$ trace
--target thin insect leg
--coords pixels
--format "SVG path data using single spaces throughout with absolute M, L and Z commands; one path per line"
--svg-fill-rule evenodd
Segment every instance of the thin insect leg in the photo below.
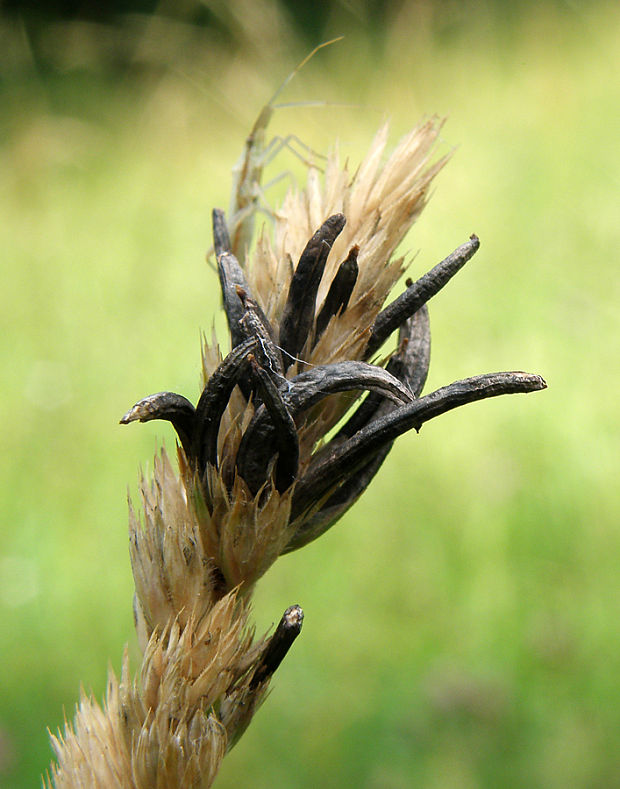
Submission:
M 265 185 L 261 185 L 262 173 L 257 176 L 252 192 L 246 192 L 243 200 L 238 201 L 239 205 L 244 205 L 231 216 L 230 223 L 230 235 L 234 240 L 235 254 L 241 259 L 245 260 L 247 256 L 247 250 L 253 236 L 254 220 L 255 215 L 259 213 L 265 216 L 270 222 L 274 222 L 275 218 L 274 211 L 265 196 L 267 191 L 285 178 L 290 178 L 292 186 L 296 184 L 296 180 L 292 171 L 286 169 L 268 181 Z M 307 160 L 293 149 L 289 149 L 309 167 L 315 167 L 318 171 L 323 172 L 322 168 Z M 272 157 L 264 163 L 266 167 Z M 245 244 L 241 244 L 241 239 L 245 239 Z M 236 206 L 231 206 L 231 210 L 235 210 Z
M 283 138 L 289 151 L 307 166 L 317 167 L 313 159 L 317 158 L 327 162 L 328 156 L 317 151 L 307 144 L 302 141 L 296 134 L 290 134 Z M 288 106 L 324 106 L 324 103 L 310 102 L 312 103 L 296 102 L 296 103 L 285 105 L 286 104 L 277 105 L 277 109 Z M 305 151 L 306 157 L 294 148 L 297 146 Z
M 308 168 L 313 168 L 323 173 L 325 168 L 316 164 L 316 159 L 327 161 L 327 156 L 316 151 L 308 145 L 304 143 L 295 134 L 290 134 L 284 137 L 280 136 L 273 137 L 265 147 L 263 151 L 263 159 L 258 163 L 263 171 L 285 148 Z M 285 176 L 293 177 L 291 171 L 284 171 L 266 183 L 261 189 L 260 184 L 256 184 L 256 189 L 261 195 Z M 295 148 L 293 142 L 305 151 L 306 155 Z
M 231 201 L 231 214 L 230 223 L 232 236 L 241 221 L 251 213 L 256 210 L 260 200 L 268 189 L 286 177 L 293 177 L 291 171 L 285 171 L 274 177 L 265 185 L 261 186 L 262 175 L 264 170 L 278 155 L 285 148 L 308 167 L 313 167 L 323 173 L 323 168 L 302 154 L 291 144 L 293 141 L 313 157 L 326 160 L 326 156 L 316 151 L 304 143 L 295 135 L 291 134 L 285 137 L 275 136 L 266 144 L 260 146 L 255 140 L 253 150 L 262 151 L 253 158 L 253 179 L 245 178 L 237 187 L 235 191 L 238 199 Z M 272 217 L 274 210 L 267 208 L 266 200 L 263 205 L 265 212 Z
M 236 250 L 240 243 L 240 230 L 243 229 L 243 237 L 249 241 L 251 236 L 248 230 L 254 226 L 253 216 L 260 212 L 273 222 L 274 212 L 265 197 L 265 193 L 271 188 L 285 178 L 289 178 L 295 184 L 295 177 L 290 170 L 283 171 L 268 181 L 265 185 L 261 185 L 263 170 L 285 147 L 309 168 L 313 167 L 323 173 L 323 169 L 294 148 L 291 144 L 293 140 L 315 157 L 326 160 L 327 157 L 315 151 L 311 147 L 306 145 L 293 134 L 286 137 L 275 137 L 264 147 L 262 157 L 256 157 L 254 164 L 254 181 L 247 180 L 247 185 L 237 187 L 238 199 L 231 204 L 231 210 L 230 227 L 231 237 L 236 240 L 233 245 Z M 238 249 L 236 253 L 245 259 L 245 249 Z
M 295 183 L 294 176 L 292 172 L 287 170 L 280 173 L 269 181 L 260 191 L 261 198 L 264 196 L 264 192 L 270 188 L 286 178 L 290 178 L 293 183 Z M 273 220 L 274 214 L 274 210 L 267 208 L 265 211 L 266 213 L 268 209 L 271 217 Z
M 273 222 L 275 218 L 274 210 L 269 205 L 265 198 L 265 192 L 281 181 L 288 178 L 290 181 L 292 186 L 296 186 L 296 179 L 294 173 L 290 170 L 285 170 L 280 173 L 267 182 L 264 186 L 257 188 L 258 198 L 256 205 L 256 212 L 261 212 Z
M 293 142 L 305 151 L 308 155 L 327 161 L 327 156 L 316 151 L 302 141 L 297 135 L 290 134 L 285 136 L 276 135 L 265 145 L 260 163 L 263 168 L 273 161 L 282 150 L 287 149 L 291 154 L 295 156 L 308 167 L 316 167 L 315 162 L 307 158 L 294 147 Z
M 274 220 L 274 212 L 265 198 L 265 191 L 283 179 L 289 177 L 293 180 L 293 175 L 288 171 L 284 171 L 274 178 L 263 187 L 257 181 L 252 194 L 247 194 L 243 202 L 243 207 L 238 210 L 230 219 L 230 234 L 233 239 L 239 239 L 239 229 L 242 227 L 249 227 L 248 218 L 252 218 L 252 229 L 253 227 L 253 218 L 255 214 L 260 213 L 267 217 L 272 223 Z M 245 256 L 246 249 L 241 250 Z M 234 242 L 238 245 L 239 241 Z

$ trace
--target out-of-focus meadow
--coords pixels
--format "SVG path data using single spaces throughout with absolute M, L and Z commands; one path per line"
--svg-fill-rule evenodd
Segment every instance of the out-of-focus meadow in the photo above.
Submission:
M 131 610 L 132 582 L 127 550 L 125 490 L 135 491 L 139 465 L 148 468 L 160 439 L 173 449 L 174 435 L 163 422 L 121 428 L 117 419 L 140 397 L 165 388 L 198 397 L 201 329 L 209 332 L 218 308 L 217 276 L 205 262 L 212 206 L 228 207 L 231 167 L 262 104 L 313 44 L 344 32 L 345 40 L 320 52 L 287 87 L 281 101 L 322 100 L 331 106 L 282 108 L 273 116 L 270 134 L 294 134 L 319 153 L 338 139 L 354 170 L 382 119 L 391 117 L 393 143 L 424 115 L 448 115 L 437 154 L 455 150 L 408 242 L 414 275 L 424 272 L 475 231 L 481 238 L 480 252 L 431 304 L 433 354 L 427 390 L 479 372 L 518 368 L 545 375 L 548 391 L 471 405 L 400 439 L 368 493 L 330 533 L 310 546 L 279 561 L 259 584 L 254 613 L 262 632 L 293 602 L 306 610 L 305 629 L 276 677 L 271 695 L 222 769 L 217 787 L 368 787 L 374 789 L 508 787 L 593 789 L 620 786 L 620 611 L 618 261 L 620 246 L 620 7 L 614 2 L 513 5 L 509 20 L 504 4 L 405 4 L 378 23 L 353 12 L 363 4 L 335 6 L 314 39 L 301 41 L 284 13 L 270 2 L 233 4 L 225 25 L 195 26 L 176 18 L 128 16 L 116 24 L 50 23 L 33 31 L 16 17 L 2 21 L 0 176 L 2 429 L 0 568 L 0 786 L 33 787 L 51 759 L 47 732 L 72 715 L 81 682 L 101 699 L 109 663 L 118 672 L 125 642 L 138 666 Z M 268 166 L 265 183 L 285 169 L 302 184 L 306 167 L 285 150 Z M 278 201 L 291 178 L 266 189 L 266 200 Z

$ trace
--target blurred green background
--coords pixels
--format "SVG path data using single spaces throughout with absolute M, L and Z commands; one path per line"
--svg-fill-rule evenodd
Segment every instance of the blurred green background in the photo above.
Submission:
M 217 787 L 366 787 L 370 789 L 510 787 L 594 789 L 620 786 L 620 629 L 618 447 L 618 251 L 620 247 L 620 7 L 616 2 L 331 4 L 317 17 L 309 4 L 214 1 L 112 9 L 105 17 L 85 3 L 80 13 L 9 3 L 0 22 L 1 367 L 0 700 L 0 786 L 36 786 L 51 757 L 46 727 L 55 730 L 73 711 L 81 683 L 101 699 L 109 663 L 118 672 L 125 642 L 138 665 L 131 611 L 132 582 L 127 550 L 125 490 L 135 493 L 138 467 L 148 467 L 161 438 L 172 449 L 174 434 L 162 423 L 121 428 L 117 420 L 139 397 L 165 388 L 198 397 L 200 330 L 209 331 L 219 307 L 215 273 L 204 263 L 212 206 L 228 207 L 231 168 L 258 111 L 291 69 L 317 42 L 344 33 L 345 40 L 319 53 L 287 88 L 282 101 L 320 100 L 348 106 L 278 109 L 269 128 L 275 134 L 293 133 L 320 152 L 336 139 L 355 168 L 383 117 L 391 117 L 393 143 L 424 115 L 448 115 L 438 153 L 456 149 L 406 247 L 419 252 L 411 271 L 422 273 L 476 231 L 482 248 L 465 270 L 432 303 L 433 355 L 427 391 L 461 377 L 506 368 L 543 373 L 550 387 L 543 393 L 480 403 L 447 415 L 399 441 L 368 493 L 332 531 L 308 548 L 280 560 L 259 585 L 254 608 L 258 627 L 265 630 L 293 602 L 307 612 L 303 633 L 278 673 L 272 694 L 222 769 Z M 287 169 L 303 182 L 304 166 L 285 151 L 269 166 L 265 181 Z M 265 191 L 270 202 L 282 197 L 282 183 Z

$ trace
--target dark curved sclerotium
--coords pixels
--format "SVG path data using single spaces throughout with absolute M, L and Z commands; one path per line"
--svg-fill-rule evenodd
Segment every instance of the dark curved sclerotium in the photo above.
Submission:
M 208 463 L 217 468 L 217 441 L 220 422 L 234 388 L 241 380 L 248 368 L 248 357 L 256 348 L 258 341 L 255 337 L 244 341 L 230 352 L 220 364 L 209 379 L 196 406 L 195 426 L 192 454 L 198 461 L 202 475 Z
M 261 364 L 276 376 L 283 377 L 282 356 L 273 339 L 273 330 L 266 317 L 255 301 L 249 297 L 242 288 L 237 287 L 237 293 L 243 305 L 244 313 L 240 323 L 241 328 L 247 338 L 255 337 L 258 341 L 258 351 L 261 357 Z
M 178 436 L 186 456 L 190 457 L 195 424 L 195 409 L 191 402 L 181 395 L 171 392 L 160 392 L 142 399 L 133 406 L 120 420 L 120 424 L 127 424 L 136 421 L 145 422 L 153 420 L 163 420 L 171 422 Z
M 220 209 L 213 209 L 212 214 L 212 226 L 213 232 L 214 250 L 217 257 L 225 253 L 232 253 L 231 244 L 224 212 Z
M 427 304 L 423 306 L 401 326 L 399 334 L 399 351 L 391 357 L 385 369 L 407 385 L 416 397 L 420 395 L 427 378 L 430 361 L 430 325 Z M 384 413 L 392 408 L 378 392 L 370 392 L 332 440 L 337 444 L 349 438 L 365 426 L 379 414 L 379 409 Z
M 378 450 L 368 463 L 350 475 L 327 500 L 314 515 L 305 520 L 303 535 L 296 535 L 285 550 L 292 551 L 315 539 L 329 529 L 359 498 L 380 468 L 394 443 L 390 442 Z M 390 360 L 386 369 L 409 386 L 416 397 L 420 395 L 427 376 L 430 360 L 430 326 L 427 306 L 423 305 L 399 330 L 399 350 Z M 328 453 L 375 418 L 380 417 L 395 409 L 394 403 L 375 392 L 370 392 L 353 416 L 322 451 Z
M 314 234 L 304 249 L 292 278 L 282 316 L 278 344 L 284 353 L 284 366 L 286 370 L 299 355 L 312 329 L 315 317 L 316 297 L 329 253 L 335 240 L 347 222 L 343 214 L 334 214 L 328 218 Z
M 423 305 L 418 311 L 402 325 L 399 334 L 399 350 L 388 362 L 386 370 L 409 387 L 413 393 L 415 397 L 419 397 L 426 381 L 430 362 L 430 324 L 427 306 Z M 366 420 L 365 424 L 394 410 L 394 403 L 385 398 L 381 398 L 376 392 L 370 392 L 360 409 L 368 402 L 368 410 L 372 414 Z
M 383 368 L 360 361 L 351 360 L 325 365 L 317 365 L 287 381 L 284 399 L 289 409 L 295 414 L 311 407 L 330 394 L 359 389 L 377 392 L 397 403 L 404 403 L 412 401 L 414 396 L 409 387 Z
M 238 286 L 247 292 L 248 285 L 240 265 L 235 257 L 230 253 L 223 253 L 217 257 L 218 270 L 223 297 L 223 302 L 231 337 L 231 346 L 235 347 L 244 341 L 245 335 L 240 323 L 244 313 L 244 309 L 237 292 Z
M 259 389 L 263 402 L 263 407 L 267 410 L 273 427 L 275 438 L 275 449 L 278 455 L 275 472 L 275 488 L 281 493 L 290 487 L 296 479 L 299 460 L 299 443 L 295 423 L 285 404 L 281 394 L 270 375 L 258 364 L 254 357 L 250 355 L 250 362 L 253 373 L 257 379 Z
M 298 531 L 284 549 L 283 553 L 291 552 L 313 541 L 332 527 L 358 499 L 366 489 L 379 470 L 391 449 L 394 442 L 390 442 L 375 453 L 368 463 L 349 476 L 327 500 L 323 503 L 318 511 L 312 515 L 304 517 L 303 529 Z
M 473 256 L 480 246 L 479 238 L 473 234 L 468 241 L 459 247 L 447 257 L 415 282 L 405 291 L 379 313 L 373 325 L 370 338 L 363 358 L 368 358 L 374 354 L 394 331 L 440 290 L 465 264 Z
M 291 518 L 295 519 L 350 475 L 365 465 L 376 452 L 403 433 L 413 428 L 418 430 L 424 422 L 464 404 L 504 394 L 523 393 L 544 389 L 547 385 L 542 377 L 521 372 L 502 372 L 476 376 L 453 383 L 399 408 L 383 417 L 374 420 L 343 444 L 334 447 L 331 453 L 322 453 L 309 467 L 303 478 L 298 481 L 293 500 Z M 303 541 L 303 534 L 298 537 Z
M 348 391 L 365 390 L 376 391 L 400 404 L 411 402 L 414 397 L 408 387 L 382 368 L 357 361 L 345 361 L 330 365 L 320 365 L 296 376 L 282 386 L 282 398 L 293 418 L 319 402 L 328 395 Z M 240 474 L 254 493 L 265 481 L 268 465 L 275 452 L 276 431 L 263 404 L 257 410 L 244 435 L 238 452 L 237 465 Z
M 231 344 L 233 348 L 242 343 L 246 336 L 240 323 L 245 311 L 238 294 L 239 287 L 249 298 L 253 297 L 242 268 L 237 259 L 230 251 L 230 242 L 223 212 L 219 209 L 213 209 L 213 227 L 214 245 L 217 255 L 217 263 L 224 308 L 231 336 Z
M 332 317 L 344 311 L 347 306 L 358 276 L 357 256 L 360 248 L 356 245 L 352 247 L 346 259 L 341 263 L 328 291 L 323 304 L 317 316 L 315 325 L 314 344 L 316 343 L 327 327 Z
M 322 504 L 317 512 L 304 519 L 303 533 L 295 535 L 284 552 L 290 552 L 314 540 L 330 528 L 353 505 L 368 486 L 382 465 L 393 445 L 393 441 L 386 444 L 376 452 L 367 463 L 346 477 L 334 493 Z M 409 386 L 416 397 L 420 395 L 427 377 L 430 361 L 430 325 L 427 305 L 423 305 L 401 328 L 399 334 L 399 351 L 390 360 L 386 369 Z M 395 409 L 394 403 L 376 392 L 370 392 L 351 418 L 317 456 L 318 461 L 323 453 L 327 455 L 373 419 L 379 418 Z
M 392 369 L 388 368 L 393 375 L 408 385 L 416 397 L 420 396 L 426 382 L 430 364 L 431 342 L 430 322 L 428 306 L 425 304 L 412 315 L 400 329 L 399 336 L 399 350 L 393 358 L 394 362 Z
M 258 664 L 255 669 L 249 683 L 249 689 L 253 690 L 268 680 L 276 671 L 302 629 L 304 615 L 303 611 L 299 605 L 294 605 L 287 608 L 273 635 L 267 644 Z

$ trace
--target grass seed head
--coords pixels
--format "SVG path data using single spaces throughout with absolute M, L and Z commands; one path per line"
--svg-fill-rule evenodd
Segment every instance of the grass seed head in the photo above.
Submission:
M 130 506 L 130 553 L 136 589 L 134 608 L 143 661 L 138 681 L 131 682 L 126 655 L 120 683 L 112 672 L 103 708 L 83 694 L 73 725 L 52 739 L 57 757 L 49 782 L 58 787 L 209 787 L 226 751 L 238 740 L 267 692 L 270 679 L 300 631 L 304 612 L 291 605 L 271 637 L 255 639 L 248 625 L 249 602 L 254 584 L 282 553 L 298 548 L 324 533 L 365 491 L 397 436 L 458 405 L 503 393 L 531 391 L 545 387 L 541 377 L 514 372 L 475 376 L 421 397 L 431 355 L 427 302 L 479 248 L 475 236 L 385 307 L 405 261 L 396 251 L 426 203 L 430 184 L 448 158 L 433 159 L 433 149 L 443 122 L 434 118 L 416 127 L 386 156 L 388 125 L 379 130 L 364 161 L 352 175 L 335 152 L 329 157 L 323 179 L 311 168 L 304 191 L 290 191 L 276 215 L 273 238 L 263 232 L 247 265 L 236 260 L 222 211 L 213 211 L 214 245 L 232 349 L 224 356 L 215 342 L 203 345 L 203 391 L 195 407 L 184 396 L 165 391 L 141 400 L 121 418 L 123 423 L 164 419 L 172 423 L 180 438 L 178 475 L 164 452 L 155 460 L 152 479 L 140 479 L 140 506 Z M 385 341 L 398 330 L 398 347 L 377 364 L 376 356 Z

